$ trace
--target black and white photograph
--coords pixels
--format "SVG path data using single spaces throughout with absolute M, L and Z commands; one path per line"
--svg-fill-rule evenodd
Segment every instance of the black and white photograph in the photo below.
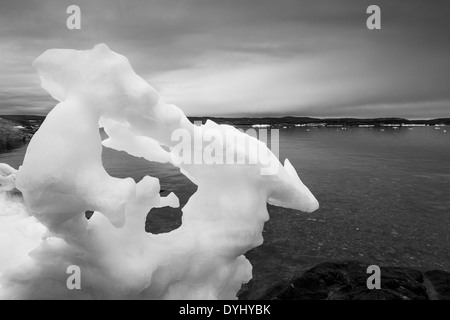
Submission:
M 450 1 L 402 0 L 75 0 L 0 0 L 0 300 L 160 300 L 183 301 L 169 308 L 172 315 L 210 318 L 246 315 L 282 317 L 275 308 L 290 300 L 450 300 Z

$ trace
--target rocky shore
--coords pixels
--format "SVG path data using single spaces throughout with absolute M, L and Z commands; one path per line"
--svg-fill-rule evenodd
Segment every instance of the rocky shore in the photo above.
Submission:
M 450 273 L 442 270 L 421 271 L 404 267 L 388 267 L 380 266 L 381 274 L 381 289 L 367 289 L 367 280 L 370 274 L 366 273 L 369 264 L 358 261 L 338 261 L 321 263 L 289 281 L 277 283 L 256 299 L 265 300 L 382 300 L 450 300 Z M 239 299 L 244 300 L 250 298 L 251 283 L 239 293 Z
M 29 141 L 37 130 L 43 121 L 45 117 L 33 116 L 0 116 L 0 151 L 5 150 L 11 149 L 21 144 Z

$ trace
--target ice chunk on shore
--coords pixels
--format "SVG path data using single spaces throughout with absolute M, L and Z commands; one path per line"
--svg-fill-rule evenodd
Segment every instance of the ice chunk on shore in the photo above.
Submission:
M 10 191 L 14 189 L 15 189 L 15 180 L 16 170 L 10 166 L 6 164 L 2 163 L 0 163 L 0 192 L 5 191 Z
M 219 125 L 211 121 L 201 126 L 193 125 L 178 107 L 165 103 L 156 90 L 134 72 L 127 59 L 101 44 L 90 50 L 51 49 L 45 52 L 32 63 L 41 77 L 42 87 L 59 102 L 50 113 L 29 144 L 23 164 L 16 174 L 16 186 L 23 194 L 25 204 L 13 212 L 19 216 L 27 215 L 33 222 L 33 235 L 41 235 L 41 230 L 47 230 L 41 241 L 34 236 L 17 252 L 22 258 L 0 260 L 0 298 L 66 298 L 89 299 L 101 298 L 170 299 L 235 299 L 240 286 L 252 278 L 252 266 L 243 254 L 263 242 L 262 233 L 264 223 L 268 220 L 267 203 L 310 212 L 318 208 L 318 202 L 300 179 L 288 160 L 283 166 L 265 144 L 229 126 Z M 104 145 L 151 161 L 170 162 L 197 185 L 198 189 L 183 208 L 182 226 L 170 233 L 155 235 L 146 233 L 144 227 L 147 214 L 152 208 L 166 206 L 179 207 L 178 198 L 173 194 L 161 198 L 158 179 L 147 176 L 137 184 L 132 178 L 120 179 L 109 176 L 101 162 L 102 144 L 98 129 L 100 122 L 109 136 Z M 207 158 L 202 163 L 179 161 L 179 141 L 173 138 L 176 131 L 191 138 L 193 158 L 199 155 Z M 68 290 L 66 268 L 71 265 L 80 266 L 82 282 L 80 290 Z M 1 219 L 3 236 L 13 239 L 25 236 L 16 232 L 19 219 Z M 225 139 L 215 141 L 215 154 L 206 151 L 212 146 L 194 142 L 207 130 Z M 244 161 L 240 164 L 214 163 L 212 158 L 230 155 Z M 5 254 L 12 257 L 16 241 L 10 241 L 11 247 L 3 249 Z M 83 217 L 86 210 L 96 211 L 88 221 Z M 275 169 L 269 174 L 260 174 L 266 168 Z M 258 157 L 254 151 L 263 153 L 265 157 Z

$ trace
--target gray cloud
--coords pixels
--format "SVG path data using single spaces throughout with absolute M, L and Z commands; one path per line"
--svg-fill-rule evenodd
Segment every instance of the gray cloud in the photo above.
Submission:
M 343 116 L 370 117 L 374 116 L 435 117 L 450 117 L 450 66 L 448 59 L 450 44 L 446 38 L 450 27 L 450 4 L 446 1 L 376 1 L 354 0 L 340 1 L 308 0 L 235 0 L 217 1 L 211 0 L 107 1 L 40 1 L 0 1 L 0 113 L 18 113 L 45 114 L 56 103 L 40 88 L 37 76 L 30 63 L 47 48 L 67 48 L 88 49 L 101 42 L 107 43 L 112 49 L 128 57 L 136 71 L 158 89 L 168 102 L 174 103 L 191 115 L 274 115 Z M 69 4 L 78 4 L 82 11 L 82 30 L 70 31 L 65 27 L 67 15 L 65 11 Z M 382 30 L 370 31 L 365 27 L 367 15 L 365 11 L 369 4 L 378 4 L 382 11 Z

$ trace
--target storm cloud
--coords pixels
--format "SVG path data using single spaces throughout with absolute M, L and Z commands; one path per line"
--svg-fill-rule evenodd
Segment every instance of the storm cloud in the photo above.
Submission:
M 159 90 L 167 102 L 174 103 L 189 115 L 236 116 L 288 115 L 334 117 L 380 117 L 397 116 L 409 118 L 450 117 L 450 43 L 447 38 L 450 30 L 450 3 L 446 1 L 401 1 L 243 0 L 78 1 L 0 1 L 0 114 L 45 114 L 56 104 L 40 86 L 38 77 L 30 63 L 47 48 L 65 48 L 88 49 L 99 43 L 106 43 L 111 49 L 128 57 L 136 72 Z M 76 3 L 81 9 L 81 30 L 67 30 L 66 25 L 66 7 Z M 366 9 L 371 3 L 381 7 L 381 30 L 367 30 L 366 25 Z

